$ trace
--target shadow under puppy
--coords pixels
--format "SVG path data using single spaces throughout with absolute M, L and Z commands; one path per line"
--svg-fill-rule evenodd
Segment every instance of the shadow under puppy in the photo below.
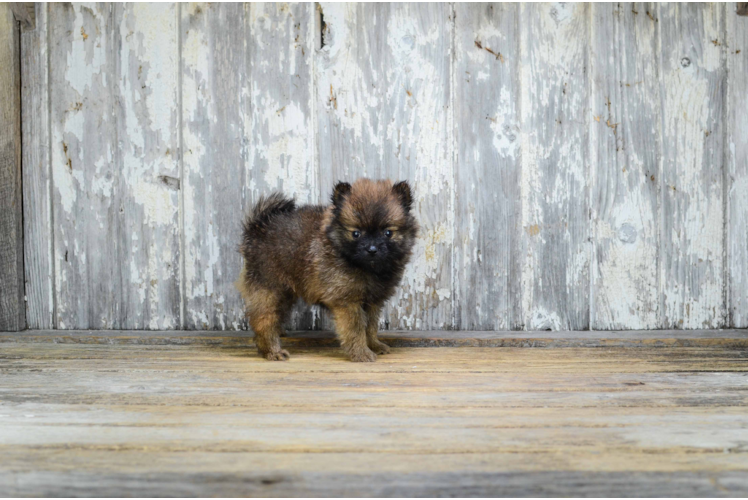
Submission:
M 378 354 L 389 353 L 389 347 L 378 340 L 377 333 L 380 314 L 384 302 L 392 296 L 401 279 L 417 236 L 418 224 L 411 213 L 412 193 L 407 182 L 392 183 L 388 180 L 358 179 L 353 185 L 341 182 L 335 185 L 330 206 L 296 205 L 294 201 L 276 193 L 260 199 L 245 221 L 241 251 L 245 263 L 237 285 L 245 301 L 248 320 L 255 334 L 258 350 L 267 360 L 286 360 L 290 356 L 281 346 L 279 337 L 283 334 L 283 325 L 298 296 L 310 304 L 321 304 L 332 312 L 337 334 L 343 348 L 352 361 L 374 362 Z

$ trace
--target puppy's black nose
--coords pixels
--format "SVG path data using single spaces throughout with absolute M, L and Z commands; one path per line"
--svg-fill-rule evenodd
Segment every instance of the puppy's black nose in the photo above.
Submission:
M 369 254 L 373 255 L 377 253 L 377 247 L 373 245 L 371 245 L 367 250 Z

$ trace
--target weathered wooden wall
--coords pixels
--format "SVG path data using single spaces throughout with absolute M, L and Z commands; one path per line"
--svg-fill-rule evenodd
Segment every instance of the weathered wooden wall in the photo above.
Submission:
M 382 327 L 416 329 L 631 329 L 748 327 L 748 18 L 736 15 L 736 4 L 302 4 L 38 4 L 36 30 L 23 32 L 24 208 L 28 317 L 31 328 L 236 329 L 244 326 L 241 302 L 233 284 L 242 262 L 236 250 L 242 215 L 259 195 L 280 188 L 303 202 L 325 202 L 335 181 L 367 176 L 411 180 L 417 192 L 416 208 L 423 230 L 403 285 L 384 315 Z M 292 322 L 296 328 L 321 328 L 330 324 L 316 308 L 297 307 Z

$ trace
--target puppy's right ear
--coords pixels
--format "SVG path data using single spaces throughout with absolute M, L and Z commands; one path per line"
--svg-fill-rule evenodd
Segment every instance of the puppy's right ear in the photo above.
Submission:
M 335 207 L 340 207 L 345 199 L 351 192 L 351 185 L 346 182 L 338 182 L 335 186 L 333 191 L 332 198 L 332 202 Z
M 407 212 L 411 210 L 413 201 L 411 189 L 407 181 L 401 181 L 393 186 L 392 190 L 396 195 L 399 199 L 402 205 Z

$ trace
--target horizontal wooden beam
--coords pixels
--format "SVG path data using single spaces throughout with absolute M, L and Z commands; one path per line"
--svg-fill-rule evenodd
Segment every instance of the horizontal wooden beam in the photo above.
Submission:
M 9 4 L 16 20 L 20 22 L 25 29 L 35 29 L 35 2 L 13 2 Z
M 738 2 L 737 5 L 736 13 L 741 16 L 748 16 L 748 2 Z
M 417 331 L 382 331 L 378 337 L 392 347 L 525 347 L 529 348 L 606 347 L 699 347 L 748 348 L 748 330 L 731 330 L 651 330 L 629 331 Z M 131 345 L 205 345 L 231 347 L 254 347 L 254 337 L 251 331 L 145 331 L 85 330 L 32 330 L 22 333 L 0 334 L 0 344 L 24 342 L 33 343 Z M 338 345 L 334 333 L 327 331 L 295 331 L 282 338 L 282 343 L 290 349 L 299 348 L 329 347 Z

